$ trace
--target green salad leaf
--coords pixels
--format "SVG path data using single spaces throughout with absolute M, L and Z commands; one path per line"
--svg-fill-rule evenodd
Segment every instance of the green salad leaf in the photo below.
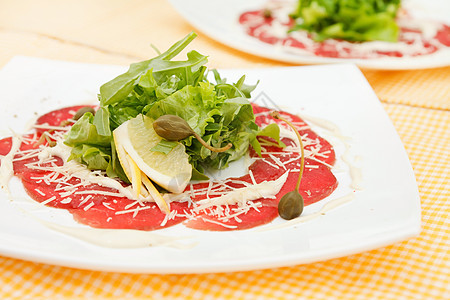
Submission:
M 128 180 L 115 153 L 114 144 L 110 136 L 103 136 L 98 134 L 96 126 L 93 124 L 94 118 L 91 112 L 87 112 L 74 124 L 68 133 L 65 138 L 64 143 L 72 148 L 69 160 L 74 160 L 85 165 L 92 170 L 105 170 L 108 176 L 113 178 L 118 177 L 128 183 Z
M 398 38 L 399 28 L 395 21 L 396 15 L 400 5 L 400 0 L 299 0 L 297 8 L 292 17 L 296 20 L 296 24 L 292 30 L 298 30 L 302 29 L 311 32 L 314 39 L 318 41 L 322 41 L 329 38 L 346 40 L 351 41 L 371 41 L 378 40 L 392 42 L 396 42 Z
M 207 57 L 195 51 L 187 52 L 187 60 L 171 60 L 178 54 L 195 38 L 196 33 L 191 33 L 176 43 L 165 52 L 149 60 L 132 64 L 127 71 L 101 86 L 99 95 L 100 107 L 94 116 L 88 113 L 78 120 L 67 135 L 65 143 L 73 148 L 71 158 L 85 164 L 92 169 L 107 170 L 108 176 L 124 178 L 123 171 L 116 157 L 112 135 L 112 131 L 125 122 L 142 113 L 153 119 L 167 114 L 176 115 L 184 119 L 196 133 L 211 146 L 219 148 L 231 143 L 233 146 L 225 152 L 212 152 L 191 136 L 181 141 L 185 146 L 193 172 L 192 179 L 208 179 L 204 174 L 205 168 L 224 169 L 230 162 L 243 156 L 251 144 L 259 154 L 261 148 L 257 139 L 258 135 L 265 134 L 281 144 L 278 131 L 272 126 L 267 130 L 262 130 L 256 125 L 252 107 L 249 98 L 256 85 L 245 84 L 245 75 L 235 83 L 228 83 L 216 70 L 212 70 L 216 83 L 210 82 L 207 78 Z M 176 143 L 163 140 L 151 150 L 168 154 Z

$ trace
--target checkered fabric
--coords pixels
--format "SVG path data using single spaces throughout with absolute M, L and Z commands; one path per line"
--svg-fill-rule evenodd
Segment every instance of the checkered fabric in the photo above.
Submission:
M 374 72 L 366 73 L 370 82 L 379 95 L 405 146 L 413 166 L 419 187 L 423 211 L 423 229 L 421 235 L 416 238 L 387 247 L 359 254 L 312 264 L 256 271 L 215 274 L 181 275 L 137 275 L 79 270 L 0 257 L 0 299 L 77 299 L 81 298 L 98 299 L 159 299 L 163 298 L 174 299 L 396 299 L 450 299 L 450 226 L 449 222 L 450 202 L 450 152 L 450 124 L 448 107 L 450 102 L 449 81 L 449 68 L 438 69 L 439 75 L 435 75 L 433 70 L 398 72 Z M 417 82 L 418 74 L 423 82 Z
M 424 108 L 429 108 L 450 110 L 450 67 L 442 67 L 444 68 L 428 69 L 417 71 L 412 70 L 404 71 L 379 71 L 365 70 L 363 72 L 377 94 L 380 100 L 387 103 L 398 103 L 416 106 Z

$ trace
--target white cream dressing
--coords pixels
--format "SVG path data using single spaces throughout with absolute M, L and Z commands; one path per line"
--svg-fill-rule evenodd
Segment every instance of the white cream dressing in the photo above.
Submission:
M 158 234 L 153 232 L 127 229 L 103 229 L 87 227 L 78 227 L 66 226 L 43 220 L 34 216 L 27 211 L 20 209 L 25 214 L 29 216 L 36 221 L 49 228 L 56 231 L 98 246 L 110 248 L 137 248 L 163 246 L 180 249 L 190 249 L 196 246 L 196 242 L 184 243 L 179 241 L 190 239 L 193 237 L 187 236 L 171 236 Z
M 348 166 L 351 179 L 350 187 L 353 189 L 360 190 L 362 189 L 362 184 L 363 180 L 362 171 L 360 167 L 356 166 L 355 162 L 357 158 L 351 154 L 351 146 L 349 142 L 351 138 L 343 135 L 337 125 L 330 121 L 315 117 L 303 115 L 300 117 L 327 130 L 336 137 L 344 144 L 345 148 L 345 152 L 341 156 L 342 161 Z
M 280 224 L 272 225 L 262 228 L 258 229 L 258 231 L 267 231 L 276 229 L 280 229 L 290 227 L 294 225 L 306 222 L 317 218 L 336 208 L 341 206 L 354 200 L 355 196 L 353 192 L 346 195 L 330 201 L 322 207 L 322 209 L 317 212 L 307 215 L 303 215 L 294 219 L 284 222 Z
M 325 129 L 337 137 L 341 139 L 350 139 L 347 137 L 343 136 L 338 126 L 334 123 L 328 120 L 312 116 L 301 114 L 299 114 L 300 117 L 305 120 L 309 122 L 317 125 L 324 129 Z
M 357 167 L 354 162 L 356 159 L 356 157 L 352 157 L 350 153 L 350 145 L 347 143 L 345 143 L 345 147 L 346 149 L 343 155 L 341 155 L 342 160 L 348 165 L 349 169 L 350 176 L 352 180 L 350 185 L 352 189 L 358 190 L 362 190 L 362 183 L 363 181 L 362 176 L 362 172 L 361 168 Z
M 165 246 L 180 249 L 189 249 L 194 247 L 195 243 L 180 243 L 180 240 L 188 239 L 185 237 L 175 237 L 162 235 L 147 231 L 124 229 L 104 229 L 73 227 L 65 226 L 40 220 L 38 221 L 51 229 L 76 238 L 102 247 L 115 248 L 138 248 L 154 246 Z
M 1 159 L 0 172 L 0 182 L 1 188 L 5 190 L 8 194 L 10 194 L 9 187 L 9 182 L 11 178 L 12 178 L 14 174 L 13 163 L 13 159 L 15 155 L 19 149 L 22 141 L 21 140 L 17 135 L 13 135 L 12 140 L 12 144 L 10 152 Z

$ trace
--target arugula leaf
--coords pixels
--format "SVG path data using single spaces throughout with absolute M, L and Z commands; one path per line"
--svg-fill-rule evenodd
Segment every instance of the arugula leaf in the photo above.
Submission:
M 182 51 L 197 35 L 192 32 L 183 39 L 176 43 L 165 52 L 152 59 L 136 63 L 131 64 L 127 72 L 104 84 L 100 88 L 100 104 L 103 106 L 112 104 L 120 101 L 128 96 L 141 76 L 150 69 L 153 69 L 159 71 L 165 71 L 180 67 L 176 64 L 168 65 L 164 64 L 164 60 L 170 60 Z
M 296 25 L 292 29 L 292 31 L 303 29 L 311 32 L 314 39 L 318 41 L 322 41 L 329 38 L 340 39 L 351 41 L 371 41 L 378 40 L 392 42 L 396 42 L 398 38 L 399 28 L 395 21 L 396 14 L 400 6 L 400 0 L 299 0 L 297 9 L 292 16 L 296 21 Z
M 195 51 L 188 52 L 188 61 L 169 61 L 182 51 L 197 35 L 192 32 L 184 38 L 176 43 L 165 52 L 152 59 L 132 64 L 130 66 L 127 72 L 118 76 L 112 80 L 104 84 L 100 88 L 99 98 L 101 107 L 101 114 L 97 115 L 94 122 L 98 130 L 99 134 L 107 136 L 111 134 L 110 121 L 106 112 L 110 106 L 115 104 L 128 97 L 135 87 L 139 82 L 142 75 L 146 74 L 149 70 L 153 70 L 153 78 L 159 83 L 166 80 L 168 76 L 175 75 L 185 75 L 184 81 L 180 83 L 185 85 L 197 81 L 205 69 L 201 66 L 207 62 L 206 57 Z
M 283 148 L 287 146 L 281 141 L 280 134 L 280 129 L 278 125 L 274 123 L 268 125 L 258 132 L 257 137 L 263 136 L 271 138 L 275 141 L 274 145 Z M 261 147 L 257 139 L 253 139 L 255 140 L 252 140 L 251 144 L 256 153 L 260 156 L 261 156 Z
M 218 91 L 218 95 L 220 96 L 224 95 L 228 98 L 240 97 L 250 98 L 250 93 L 255 89 L 259 82 L 258 80 L 255 85 L 248 85 L 244 83 L 245 79 L 245 74 L 234 84 L 228 84 L 226 78 L 222 78 L 216 69 L 210 70 L 213 74 L 216 82 L 216 88 Z

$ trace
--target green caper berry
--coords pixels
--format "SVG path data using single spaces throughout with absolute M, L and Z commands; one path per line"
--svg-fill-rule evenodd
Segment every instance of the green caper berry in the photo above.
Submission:
M 92 107 L 86 106 L 81 108 L 75 113 L 74 117 L 73 115 L 73 120 L 79 120 L 85 113 L 89 112 L 95 115 L 95 111 Z
M 153 126 L 156 133 L 163 138 L 170 141 L 179 141 L 188 137 L 192 135 L 205 147 L 211 151 L 216 152 L 224 152 L 231 148 L 233 144 L 229 143 L 223 147 L 219 148 L 213 147 L 209 145 L 195 132 L 192 129 L 186 121 L 180 117 L 175 115 L 163 115 L 154 121 Z
M 175 115 L 163 115 L 153 122 L 153 127 L 156 133 L 163 138 L 169 141 L 179 141 L 188 137 L 194 134 L 194 132 L 186 121 L 180 117 Z
M 265 9 L 263 12 L 263 17 L 266 18 L 271 18 L 272 16 L 272 11 L 268 9 Z
M 295 190 L 285 194 L 281 199 L 278 205 L 278 213 L 283 219 L 290 220 L 300 216 L 303 211 L 304 205 L 304 201 L 302 197 L 297 190 Z

